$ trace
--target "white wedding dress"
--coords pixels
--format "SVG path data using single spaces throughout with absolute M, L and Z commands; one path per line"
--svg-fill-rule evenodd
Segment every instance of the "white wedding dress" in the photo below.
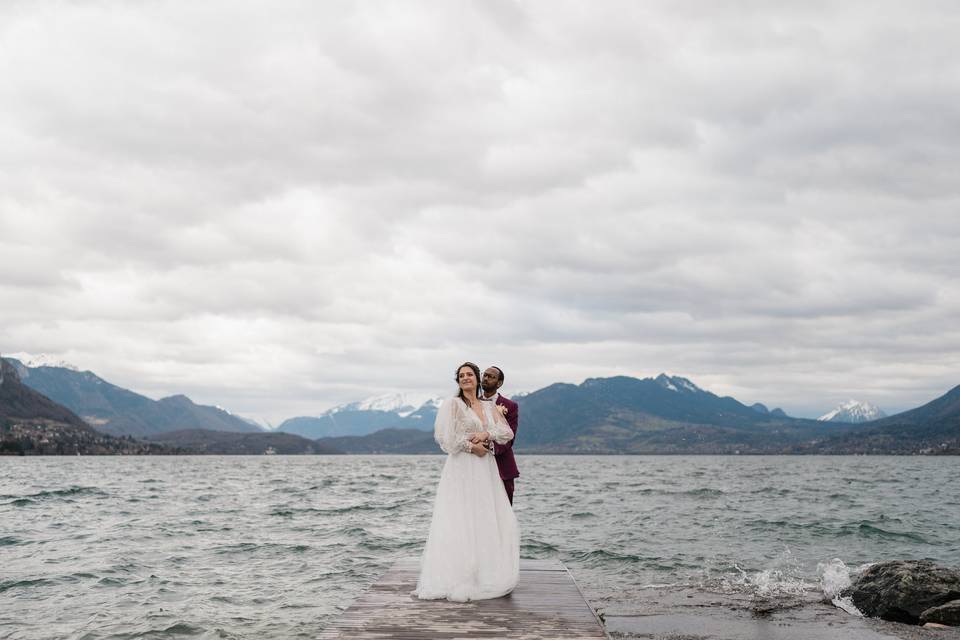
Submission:
M 438 484 L 430 529 L 422 558 L 419 579 L 414 595 L 422 599 L 444 599 L 461 602 L 500 597 L 512 591 L 519 579 L 519 530 L 516 518 L 508 499 L 493 454 L 479 457 L 470 453 L 469 435 L 486 430 L 495 442 L 504 444 L 513 438 L 513 433 L 492 401 L 483 401 L 484 422 L 458 397 L 444 401 L 438 412 L 435 424 L 435 440 L 448 455 Z

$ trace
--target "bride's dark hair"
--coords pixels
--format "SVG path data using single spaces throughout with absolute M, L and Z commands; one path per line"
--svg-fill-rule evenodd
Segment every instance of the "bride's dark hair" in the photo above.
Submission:
M 459 387 L 459 374 L 462 368 L 469 367 L 474 372 L 477 383 L 476 384 L 476 397 L 480 398 L 480 371 L 478 365 L 468 361 L 457 367 L 455 375 L 455 380 L 458 384 Z M 469 405 L 465 396 L 462 388 L 459 388 L 459 391 L 458 397 L 464 402 Z

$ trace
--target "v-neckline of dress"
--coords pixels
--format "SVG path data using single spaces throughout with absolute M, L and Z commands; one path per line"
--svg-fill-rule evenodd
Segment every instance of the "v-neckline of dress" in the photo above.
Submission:
M 479 422 L 481 427 L 487 427 L 485 417 L 479 414 L 468 404 L 464 403 L 469 411 L 477 420 Z

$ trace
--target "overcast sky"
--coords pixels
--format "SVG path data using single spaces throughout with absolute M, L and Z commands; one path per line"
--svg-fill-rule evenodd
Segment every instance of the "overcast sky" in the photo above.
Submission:
M 680 374 L 717 393 L 814 417 L 852 396 L 893 412 L 922 404 L 960 383 L 960 15 L 954 2 L 561 2 L 270 2 L 76 1 L 3 2 L 0 13 L 0 352 L 48 353 L 155 399 L 175 392 L 271 423 L 394 390 L 428 394 L 452 392 L 454 367 L 465 359 L 504 367 L 507 393 L 610 375 Z

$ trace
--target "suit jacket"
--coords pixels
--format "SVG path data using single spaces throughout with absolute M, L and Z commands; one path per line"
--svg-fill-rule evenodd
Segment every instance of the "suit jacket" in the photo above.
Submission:
M 517 403 L 498 394 L 496 404 L 504 406 L 508 409 L 505 417 L 507 422 L 514 434 L 514 439 L 504 445 L 494 443 L 494 453 L 501 479 L 505 480 L 515 478 L 520 475 L 516 463 L 513 450 L 513 446 L 518 428 L 519 410 Z

